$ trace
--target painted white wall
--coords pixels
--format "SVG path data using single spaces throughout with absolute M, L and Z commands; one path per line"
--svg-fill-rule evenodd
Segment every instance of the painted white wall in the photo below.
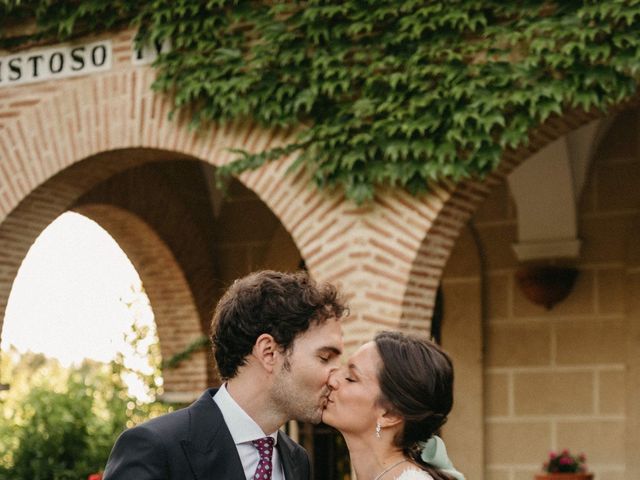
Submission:
M 565 258 L 578 258 L 580 251 L 580 241 L 577 237 L 577 204 L 586 179 L 589 165 L 604 130 L 609 123 L 598 120 L 588 124 L 553 142 L 533 155 L 512 172 L 507 178 L 509 187 L 516 205 L 518 218 L 518 242 L 512 246 L 519 261 Z

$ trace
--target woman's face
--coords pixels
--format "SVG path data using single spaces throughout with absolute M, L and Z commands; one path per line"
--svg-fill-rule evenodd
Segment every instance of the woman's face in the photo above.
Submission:
M 330 378 L 329 385 L 333 390 L 330 395 L 321 420 L 326 424 L 332 426 L 343 433 L 362 434 L 375 434 L 375 428 L 378 417 L 384 410 L 376 402 L 380 394 L 378 375 L 381 359 L 376 346 L 374 342 L 369 342 L 360 347 L 348 360 L 346 364 L 332 374 Z

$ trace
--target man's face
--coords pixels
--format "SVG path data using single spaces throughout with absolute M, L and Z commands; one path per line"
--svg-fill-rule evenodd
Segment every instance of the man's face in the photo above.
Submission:
M 273 387 L 273 400 L 277 408 L 286 413 L 289 419 L 313 423 L 319 423 L 330 392 L 328 384 L 330 374 L 340 366 L 340 355 L 343 349 L 343 345 L 341 325 L 339 320 L 332 318 L 319 325 L 314 323 L 308 330 L 296 337 L 290 350 L 285 353 L 279 370 L 276 374 Z

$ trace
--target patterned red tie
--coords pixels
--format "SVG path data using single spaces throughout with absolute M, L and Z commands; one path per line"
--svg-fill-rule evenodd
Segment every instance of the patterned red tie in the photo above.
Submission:
M 274 444 L 274 437 L 266 437 L 251 442 L 258 450 L 260 459 L 255 473 L 253 479 L 256 480 L 272 480 L 272 456 Z

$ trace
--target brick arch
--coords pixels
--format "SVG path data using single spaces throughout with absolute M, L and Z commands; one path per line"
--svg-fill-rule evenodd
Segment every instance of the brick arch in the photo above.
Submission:
M 261 129 L 248 123 L 221 126 L 199 133 L 188 127 L 189 119 L 186 114 L 178 115 L 175 120 L 168 120 L 171 100 L 166 96 L 155 94 L 151 89 L 154 73 L 149 67 L 70 80 L 59 81 L 49 94 L 26 102 L 26 106 L 6 119 L 0 119 L 0 153 L 4 166 L 0 180 L 5 180 L 0 189 L 0 221 L 5 219 L 31 192 L 51 178 L 85 159 L 120 150 L 136 148 L 160 150 L 201 160 L 215 166 L 223 165 L 233 158 L 230 148 L 262 149 L 274 146 L 290 137 L 292 132 Z M 307 190 L 308 181 L 303 175 L 283 175 L 289 163 L 285 161 L 265 167 L 258 172 L 241 175 L 239 179 L 265 201 L 298 243 L 302 232 L 295 228 L 314 215 L 320 205 L 330 202 L 335 203 L 336 198 L 328 198 L 314 190 Z M 114 173 L 134 163 L 136 159 L 124 158 L 117 163 L 102 166 Z M 308 211 L 296 209 L 302 204 L 309 205 Z
M 155 73 L 148 67 L 137 67 L 89 77 L 62 80 L 43 87 L 24 87 L 14 103 L 21 106 L 0 116 L 0 221 L 5 223 L 17 208 L 33 211 L 35 207 L 24 208 L 24 202 L 40 203 L 26 199 L 42 188 L 52 195 L 51 180 L 62 174 L 70 188 L 55 184 L 56 204 L 69 204 L 79 188 L 86 188 L 116 173 L 145 161 L 148 151 L 164 151 L 175 157 L 181 155 L 217 166 L 227 163 L 234 157 L 229 148 L 263 149 L 289 139 L 293 132 L 260 129 L 247 123 L 216 126 L 199 134 L 188 127 L 188 114 L 177 115 L 174 120 L 167 119 L 172 102 L 167 96 L 155 94 L 151 88 Z M 325 195 L 310 187 L 306 174 L 284 175 L 291 158 L 239 176 L 239 180 L 258 195 L 276 215 L 294 240 L 311 271 L 319 277 L 336 273 L 334 268 L 319 268 L 319 262 L 312 258 L 317 249 L 317 238 L 338 233 L 344 225 L 338 218 L 345 207 L 344 198 L 338 195 Z M 82 168 L 82 162 L 87 159 L 98 161 L 93 168 Z M 113 155 L 125 151 L 129 153 L 114 160 Z
M 137 157 L 119 159 L 117 155 L 104 153 L 65 169 L 30 191 L 26 191 L 25 197 L 4 218 L 0 224 L 0 249 L 3 253 L 3 261 L 0 265 L 0 325 L 0 332 L 11 287 L 21 263 L 37 236 L 53 221 L 64 212 L 70 209 L 81 195 L 90 190 L 97 184 L 115 173 L 140 163 L 164 157 L 156 152 L 141 152 Z M 0 179 L 6 182 L 5 191 L 21 186 L 20 182 L 6 177 Z
M 74 211 L 93 220 L 106 230 L 126 253 L 140 276 L 153 310 L 163 359 L 169 358 L 174 354 L 179 352 L 203 334 L 193 296 L 182 269 L 166 244 L 150 226 L 136 215 L 112 205 L 100 204 L 88 204 L 73 208 Z M 207 353 L 203 351 L 194 353 L 189 359 L 174 369 L 164 369 L 163 374 L 165 395 L 179 393 L 189 396 L 197 396 L 207 385 Z
M 482 181 L 466 181 L 453 185 L 449 184 L 443 185 L 443 205 L 425 232 L 423 239 L 411 264 L 407 285 L 402 301 L 401 329 L 428 332 L 437 290 L 443 271 L 457 239 L 466 224 L 480 204 L 487 198 L 493 187 L 503 182 L 506 176 L 515 168 L 536 152 L 561 137 L 596 119 L 604 117 L 601 112 L 570 112 L 561 117 L 553 117 L 540 127 L 530 133 L 528 146 L 506 153 L 499 168 Z M 634 106 L 635 101 L 621 107 L 617 111 L 625 110 Z
M 108 196 L 92 195 L 119 177 L 119 173 L 128 173 L 145 164 L 176 161 L 194 162 L 193 158 L 171 152 L 146 149 L 126 149 L 104 152 L 83 160 L 65 169 L 33 190 L 0 224 L 0 248 L 3 252 L 3 260 L 0 264 L 0 308 L 3 313 L 20 264 L 38 235 L 64 211 L 73 210 L 91 217 L 110 231 L 131 257 L 145 284 L 154 308 L 162 352 L 165 358 L 179 351 L 203 333 L 209 310 L 199 315 L 192 297 L 203 284 L 189 285 L 182 270 L 187 265 L 176 261 L 174 245 L 164 244 L 169 240 L 133 214 L 134 204 L 118 209 Z M 200 357 L 180 368 L 165 372 L 165 392 L 174 394 L 173 399 L 189 399 L 205 385 L 215 379 L 211 361 L 203 363 Z M 189 213 L 176 201 L 162 207 L 163 214 L 174 219 L 170 224 L 189 237 L 177 247 L 195 249 L 197 232 L 190 229 L 191 222 L 180 223 Z M 170 201 L 171 189 L 162 189 L 148 179 L 146 186 L 159 191 L 151 201 Z M 157 258 L 143 254 L 150 245 L 163 254 Z M 190 318 L 183 326 L 173 328 L 163 327 L 183 318 Z M 168 285 L 174 285 L 178 292 L 165 295 Z M 109 202 L 96 207 L 96 198 Z M 209 352 L 196 355 L 206 358 Z M 4 319 L 0 315 L 0 332 Z M 211 297 L 213 292 L 209 290 L 204 293 Z M 207 366 L 210 379 L 207 383 Z M 145 205 L 137 205 L 144 210 Z
M 25 87 L 16 90 L 15 109 L 0 118 L 0 245 L 10 258 L 1 266 L 0 291 L 7 290 L 32 239 L 55 217 L 70 207 L 79 196 L 101 181 L 123 170 L 164 155 L 197 159 L 218 167 L 232 159 L 229 147 L 253 149 L 267 148 L 287 139 L 293 132 L 267 131 L 245 124 L 228 124 L 199 134 L 188 128 L 188 116 L 180 115 L 173 121 L 167 120 L 171 100 L 150 90 L 155 73 L 149 67 L 136 67 L 88 77 L 63 80 L 43 86 Z M 440 204 L 427 201 L 416 207 L 414 200 L 402 194 L 386 194 L 373 206 L 359 209 L 336 193 L 322 193 L 310 186 L 306 174 L 284 175 L 291 158 L 239 176 L 239 180 L 267 205 L 290 234 L 313 276 L 341 284 L 355 312 L 348 321 L 347 336 L 360 337 L 372 327 L 395 325 L 401 312 L 399 299 L 405 287 L 408 266 L 424 230 Z M 412 224 L 409 231 L 419 230 L 408 242 L 403 234 L 390 236 L 385 232 L 403 227 L 404 218 Z M 384 262 L 394 267 L 391 276 L 380 275 L 389 271 Z M 4 307 L 0 294 L 0 314 Z
M 540 147 L 597 116 L 572 114 L 550 121 L 532 135 L 530 148 L 506 156 L 501 170 L 484 182 L 441 186 L 429 195 L 417 200 L 402 192 L 381 192 L 372 205 L 358 208 L 337 193 L 322 193 L 311 187 L 304 171 L 294 175 L 284 174 L 292 158 L 240 175 L 239 179 L 269 207 L 290 234 L 313 276 L 338 283 L 351 304 L 352 315 L 346 324 L 346 345 L 354 345 L 379 328 L 423 329 L 430 316 L 436 287 L 452 246 L 461 228 L 495 181 Z M 154 72 L 151 68 L 131 66 L 129 50 L 133 31 L 123 31 L 113 37 L 118 46 L 114 70 L 106 73 L 16 88 L 11 102 L 0 105 L 0 220 L 21 224 L 13 213 L 20 209 L 24 215 L 39 217 L 42 209 L 52 212 L 61 204 L 56 197 L 52 205 L 33 194 L 59 175 L 86 183 L 110 170 L 114 173 L 140 160 L 147 150 L 171 152 L 173 156 L 182 155 L 217 166 L 227 163 L 232 157 L 228 147 L 262 149 L 286 141 L 294 132 L 263 130 L 247 123 L 213 127 L 199 134 L 188 128 L 188 114 L 180 114 L 172 121 L 166 119 L 172 100 L 151 90 Z M 96 162 L 99 168 L 78 173 L 87 158 L 98 159 L 106 152 L 113 152 L 137 152 L 115 161 Z M 0 227 L 0 246 L 17 239 Z M 67 189 L 59 185 L 57 195 L 66 198 L 73 196 L 74 184 Z M 4 278 L 11 278 L 4 265 L 0 266 Z M 17 225 L 28 230 L 34 226 Z

